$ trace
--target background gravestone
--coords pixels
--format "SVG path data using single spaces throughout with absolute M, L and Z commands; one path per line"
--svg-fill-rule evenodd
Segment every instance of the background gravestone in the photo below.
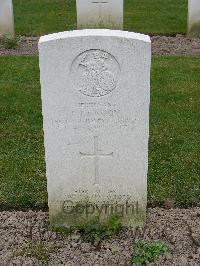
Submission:
M 188 3 L 188 35 L 192 37 L 200 37 L 200 0 L 189 0 Z
M 118 29 L 122 29 L 123 27 L 123 0 L 76 0 L 77 10 L 77 27 L 78 29 L 85 28 L 101 28 Z
M 41 80 L 46 162 L 48 185 L 49 206 L 51 225 L 56 226 L 70 226 L 84 223 L 95 215 L 100 215 L 101 220 L 105 221 L 115 211 L 121 215 L 123 225 L 135 227 L 144 225 L 146 212 L 148 153 L 149 119 L 151 46 L 149 36 L 127 32 L 107 30 L 82 30 L 55 34 L 40 37 L 39 45 Z
M 14 24 L 13 9 L 12 0 L 0 0 L 0 34 L 3 35 L 4 35 L 9 38 L 13 38 L 14 36 Z

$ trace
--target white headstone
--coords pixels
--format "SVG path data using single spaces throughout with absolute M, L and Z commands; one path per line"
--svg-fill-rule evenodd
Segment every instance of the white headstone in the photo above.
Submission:
M 39 45 L 41 81 L 46 164 L 47 173 L 50 219 L 52 226 L 65 226 L 80 225 L 95 215 L 100 215 L 100 219 L 104 221 L 115 211 L 122 216 L 122 223 L 127 226 L 143 226 L 145 221 L 147 194 L 148 143 L 149 129 L 150 74 L 151 48 L 150 38 L 145 35 L 122 31 L 104 30 L 81 30 L 48 35 L 40 38 Z
M 200 37 L 200 0 L 189 0 L 188 3 L 188 34 L 189 36 Z
M 100 28 L 119 29 L 123 29 L 123 0 L 76 0 L 77 10 L 77 27 L 78 29 L 87 28 Z
M 0 0 L 0 35 L 4 35 L 8 37 L 9 38 L 13 38 L 14 36 L 14 24 L 13 9 L 12 0 Z

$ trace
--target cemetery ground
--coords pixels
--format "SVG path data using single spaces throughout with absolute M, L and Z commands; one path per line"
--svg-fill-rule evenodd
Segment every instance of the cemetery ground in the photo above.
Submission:
M 149 153 L 149 181 L 148 185 L 149 201 L 152 205 L 163 202 L 168 198 L 175 200 L 178 206 L 187 207 L 199 202 L 200 196 L 199 161 L 198 153 L 200 148 L 200 144 L 198 141 L 200 125 L 198 112 L 200 95 L 200 62 L 198 57 L 154 57 L 152 62 L 150 134 Z M 0 208 L 32 208 L 47 207 L 47 202 L 44 155 L 39 75 L 38 57 L 0 57 L 0 68 L 1 81 L 0 85 L 1 103 L 1 169 Z
M 124 19 L 124 29 L 130 31 L 141 32 L 156 35 L 175 35 L 178 33 L 185 33 L 187 26 L 187 0 L 178 0 L 180 1 L 169 0 L 165 1 L 161 0 L 155 0 L 152 5 L 152 0 L 126 0 L 125 2 Z M 76 13 L 75 0 L 47 0 L 43 1 L 39 0 L 13 0 L 15 19 L 16 29 L 16 35 L 36 36 L 44 34 L 74 29 L 76 28 Z
M 73 265 L 91 265 L 129 265 L 134 241 L 138 239 L 144 239 L 151 242 L 161 240 L 166 243 L 168 250 L 151 265 L 198 265 L 200 254 L 200 241 L 199 237 L 200 211 L 198 204 L 200 200 L 199 158 L 198 154 L 200 146 L 198 141 L 200 128 L 198 112 L 199 108 L 200 62 L 198 57 L 153 57 L 152 66 L 150 127 L 148 193 L 148 201 L 149 205 L 146 229 L 133 231 L 124 229 L 121 233 L 109 240 L 104 240 L 99 247 L 82 241 L 79 234 L 65 235 L 51 232 L 48 225 L 47 199 L 44 156 L 42 122 L 39 75 L 38 57 L 7 56 L 0 58 L 0 72 L 1 80 L 0 84 L 1 104 L 1 149 L 0 230 L 1 234 L 0 243 L 0 256 L 4 265 L 17 265 L 22 265 L 26 263 L 33 265 L 59 265 L 64 264 Z
M 200 38 L 186 38 L 184 35 L 178 34 L 174 37 L 170 36 L 151 36 L 152 47 L 152 51 L 153 55 L 166 55 L 183 56 L 187 55 L 188 56 L 200 56 Z M 17 38 L 17 44 L 16 41 L 7 43 L 0 40 L 0 55 L 8 55 L 25 56 L 29 56 L 38 55 L 38 45 L 39 37 L 28 36 L 21 36 Z
M 150 243 L 164 242 L 167 248 L 163 256 L 158 256 L 155 261 L 147 265 L 176 265 L 180 266 L 189 265 L 200 265 L 200 179 L 199 156 L 200 144 L 199 140 L 200 124 L 199 117 L 200 95 L 200 38 L 186 38 L 187 0 L 173 1 L 155 0 L 152 6 L 152 0 L 125 0 L 125 30 L 147 33 L 151 35 L 153 55 L 152 64 L 151 87 L 150 130 L 149 154 L 147 226 L 138 230 L 122 229 L 119 234 L 99 243 L 92 244 L 84 241 L 79 232 L 67 234 L 53 232 L 49 229 L 43 138 L 37 43 L 40 35 L 53 32 L 76 29 L 76 19 L 75 0 L 13 0 L 14 7 L 16 31 L 19 41 L 16 49 L 6 49 L 4 44 L 0 42 L 0 97 L 1 101 L 0 110 L 0 141 L 1 145 L 0 159 L 0 265 L 131 265 L 134 245 L 139 240 L 144 240 Z

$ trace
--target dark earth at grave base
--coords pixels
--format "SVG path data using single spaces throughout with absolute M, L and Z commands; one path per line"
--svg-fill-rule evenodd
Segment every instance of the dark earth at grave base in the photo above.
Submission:
M 151 37 L 152 45 L 152 51 L 153 55 L 162 55 L 191 56 L 200 56 L 200 38 L 187 38 L 183 35 L 178 34 L 176 37 L 156 36 Z M 29 56 L 38 55 L 38 50 L 37 46 L 39 38 L 40 37 L 26 37 L 22 36 L 19 38 L 18 47 L 15 49 L 5 49 L 1 41 L 0 46 L 0 56 L 3 55 L 19 55 L 17 56 L 25 55 Z
M 73 234 L 69 236 L 53 233 L 48 228 L 48 213 L 28 211 L 29 212 L 0 212 L 0 265 L 65 265 L 121 265 L 130 265 L 131 254 L 134 240 L 144 239 L 150 242 L 155 242 L 160 239 L 165 242 L 168 248 L 167 252 L 153 263 L 147 265 L 156 265 L 196 266 L 200 265 L 200 207 L 188 209 L 176 209 L 148 208 L 147 225 L 144 230 L 138 229 L 136 231 L 124 230 L 117 236 L 108 241 L 104 241 L 99 248 L 91 244 L 82 242 L 78 234 Z M 44 263 L 31 256 L 31 253 L 22 251 L 32 243 L 39 243 L 40 240 L 49 252 L 49 259 Z

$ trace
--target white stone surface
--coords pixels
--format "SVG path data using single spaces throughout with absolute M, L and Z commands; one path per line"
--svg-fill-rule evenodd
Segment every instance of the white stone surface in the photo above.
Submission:
M 123 0 L 76 0 L 77 10 L 77 27 L 78 29 L 87 28 L 98 28 L 119 29 L 123 29 Z
M 123 224 L 134 227 L 138 225 L 144 225 L 145 220 L 147 189 L 148 148 L 149 126 L 150 76 L 151 45 L 149 36 L 122 31 L 106 30 L 81 30 L 48 35 L 40 38 L 39 46 L 44 134 L 50 217 L 52 226 L 69 226 L 81 224 L 94 215 L 99 214 L 102 220 L 106 220 L 114 210 L 121 215 Z
M 5 35 L 9 38 L 13 38 L 14 36 L 14 24 L 13 9 L 12 0 L 0 0 L 0 33 L 1 35 Z
M 188 35 L 193 36 L 199 36 L 200 38 L 200 0 L 188 0 Z

